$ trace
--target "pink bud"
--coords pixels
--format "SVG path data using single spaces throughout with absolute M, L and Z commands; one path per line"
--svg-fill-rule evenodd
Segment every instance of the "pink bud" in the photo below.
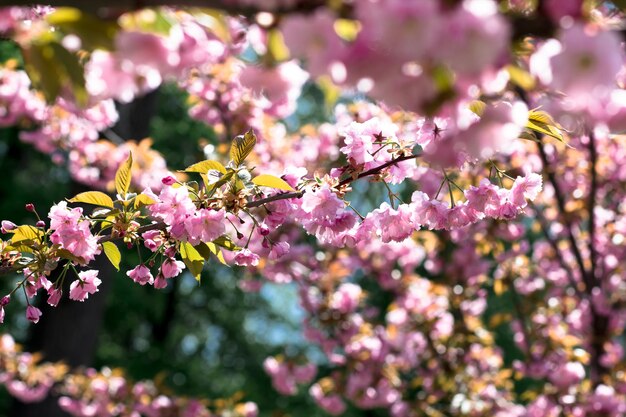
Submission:
M 166 185 L 170 186 L 177 182 L 177 181 L 174 177 L 170 176 L 169 176 L 162 178 L 162 180 L 161 180 L 164 185 Z
M 17 229 L 18 226 L 14 223 L 10 221 L 6 220 L 4 220 L 0 223 L 1 225 L 1 229 L 2 233 L 6 233 L 13 230 Z
M 6 306 L 10 301 L 10 295 L 6 295 L 0 299 L 0 307 Z
M 50 305 L 56 307 L 60 301 L 60 300 L 62 296 L 62 289 L 58 288 L 51 287 L 48 291 L 49 296 L 47 302 Z
M 44 228 L 45 226 L 45 222 L 41 220 L 36 223 L 36 227 L 40 228 Z
M 260 234 L 263 236 L 266 236 L 270 234 L 270 230 L 268 226 L 265 224 L 263 223 L 258 226 Z
M 28 320 L 36 324 L 39 320 L 42 314 L 41 310 L 31 305 L 30 304 L 27 308 L 26 312 L 26 316 Z
M 25 209 L 30 212 L 34 212 L 35 211 L 35 207 L 34 204 L 30 203 L 28 203 L 25 205 Z

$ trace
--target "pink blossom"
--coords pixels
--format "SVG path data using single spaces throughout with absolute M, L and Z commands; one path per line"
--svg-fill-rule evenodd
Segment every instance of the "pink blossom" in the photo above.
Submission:
M 52 306 L 56 307 L 60 301 L 62 296 L 63 291 L 59 288 L 51 287 L 48 290 L 48 298 L 47 303 Z
M 161 266 L 159 275 L 163 275 L 164 278 L 172 278 L 178 276 L 182 271 L 185 267 L 185 265 L 182 261 L 178 261 L 171 257 L 170 257 L 165 260 Z
M 294 366 L 293 369 L 293 375 L 295 379 L 298 384 L 307 384 L 312 381 L 315 376 L 317 372 L 317 366 L 312 363 L 308 363 L 304 365 Z
M 246 266 L 257 266 L 260 259 L 259 255 L 252 252 L 249 249 L 245 248 L 235 252 L 234 261 L 235 265 Z
M 148 284 L 152 284 L 154 280 L 149 268 L 142 264 L 141 264 L 126 273 L 132 280 L 142 285 Z
M 72 282 L 70 286 L 70 292 L 69 297 L 70 299 L 83 302 L 84 300 L 88 298 L 89 294 L 93 294 L 98 291 L 98 287 L 102 281 L 98 277 L 98 270 L 88 270 L 86 271 L 82 271 L 78 273 L 78 279 Z
M 360 286 L 352 283 L 342 283 L 339 287 L 333 294 L 330 303 L 330 307 L 338 311 L 343 314 L 346 314 L 354 312 L 360 303 L 362 295 L 362 290 Z
M 10 221 L 4 220 L 1 223 L 1 229 L 0 229 L 2 233 L 7 233 L 16 229 L 17 229 L 18 226 L 14 223 Z
M 186 186 L 176 187 L 166 186 L 161 191 L 158 197 L 151 193 L 146 193 L 157 202 L 148 207 L 152 215 L 163 220 L 166 224 L 171 226 L 183 224 L 186 218 L 194 213 L 196 208 L 189 196 L 189 192 Z
M 301 89 L 308 78 L 308 74 L 294 61 L 287 61 L 273 68 L 268 68 L 251 66 L 247 66 L 241 74 L 241 81 L 243 85 L 248 87 L 264 98 L 259 105 L 269 114 L 281 118 L 287 117 L 296 110 L 296 102 L 301 93 Z
M 11 380 L 5 384 L 8 392 L 16 398 L 25 403 L 32 403 L 42 401 L 47 396 L 52 384 L 51 382 L 42 383 L 32 386 L 27 385 L 24 381 L 16 380 Z M 36 320 L 28 319 L 36 323 L 38 320 L 38 315 Z
M 441 41 L 445 42 L 446 47 L 436 48 L 434 54 L 454 70 L 460 73 L 470 75 L 476 75 L 488 67 L 495 64 L 498 58 L 506 52 L 510 35 L 510 29 L 505 19 L 497 13 L 497 4 L 491 0 L 465 0 L 455 9 L 439 27 L 446 28 L 440 32 Z M 486 44 L 491 46 L 485 49 Z
M 616 85 L 616 77 L 623 64 L 623 53 L 620 45 L 621 41 L 613 31 L 603 31 L 586 27 L 581 24 L 575 24 L 570 28 L 562 31 L 559 37 L 561 44 L 561 50 L 550 59 L 552 74 L 551 86 L 555 89 L 562 91 L 574 99 L 581 101 L 588 99 L 596 99 L 607 95 Z
M 338 394 L 331 394 L 325 393 L 320 385 L 316 383 L 317 384 L 312 385 L 309 392 L 319 406 L 330 414 L 336 416 L 344 413 L 346 406 L 344 402 Z
M 144 246 L 154 253 L 157 250 L 162 246 L 165 241 L 163 234 L 160 230 L 153 230 L 145 232 L 141 235 L 144 240 Z
M 276 243 L 272 245 L 269 255 L 268 254 L 269 259 L 276 260 L 287 254 L 289 251 L 290 247 L 289 243 L 281 241 L 282 242 L 276 242 Z
M 521 208 L 525 207 L 527 204 L 526 199 L 533 201 L 541 190 L 542 186 L 542 178 L 539 174 L 531 173 L 523 177 L 518 176 L 515 180 L 514 184 L 510 191 L 509 197 L 512 203 Z
M 201 242 L 211 242 L 225 233 L 225 212 L 223 209 L 217 210 L 205 209 L 201 209 L 187 218 L 184 225 L 188 235 L 188 241 L 193 244 L 196 245 Z
M 333 28 L 335 17 L 327 8 L 319 8 L 314 14 L 307 16 L 299 14 L 288 14 L 281 22 L 281 28 L 284 35 L 285 42 L 292 55 L 299 58 L 306 58 L 308 71 L 315 77 L 327 73 L 331 64 L 340 54 L 343 48 L 343 43 Z
M 561 366 L 554 372 L 550 373 L 549 376 L 551 382 L 561 389 L 565 389 L 573 385 L 577 384 L 585 378 L 585 370 L 582 364 L 578 362 L 567 362 Z
M 42 314 L 41 310 L 31 305 L 28 305 L 26 312 L 26 318 L 30 321 L 36 324 L 39 320 Z

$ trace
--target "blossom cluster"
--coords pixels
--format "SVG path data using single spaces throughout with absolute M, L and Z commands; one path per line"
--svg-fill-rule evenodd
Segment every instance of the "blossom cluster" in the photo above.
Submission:
M 208 407 L 205 399 L 196 399 L 167 395 L 157 388 L 154 381 L 146 380 L 135 382 L 131 380 L 118 370 L 105 368 L 99 371 L 91 368 L 80 371 L 70 371 L 67 366 L 61 363 L 43 362 L 34 355 L 27 352 L 22 352 L 11 336 L 5 334 L 0 337 L 0 363 L 2 367 L 0 374 L 0 383 L 5 386 L 10 394 L 21 401 L 27 403 L 39 402 L 45 398 L 52 389 L 59 395 L 58 403 L 61 409 L 70 415 L 77 417 L 100 416 L 148 415 L 156 417 L 168 416 L 174 413 L 187 417 L 229 416 L 238 417 L 255 417 L 259 414 L 256 404 L 249 402 L 239 402 L 235 400 L 226 400 L 223 407 Z

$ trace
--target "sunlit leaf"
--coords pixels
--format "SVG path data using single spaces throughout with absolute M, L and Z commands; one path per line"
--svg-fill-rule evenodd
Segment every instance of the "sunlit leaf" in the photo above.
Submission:
M 114 204 L 112 199 L 106 194 L 98 191 L 89 191 L 87 192 L 83 192 L 68 200 L 69 202 L 78 203 L 84 203 L 98 206 L 103 207 L 114 208 Z
M 564 143 L 565 141 L 560 128 L 556 122 L 552 118 L 549 114 L 544 111 L 530 110 L 528 116 L 528 121 L 526 127 L 537 132 L 547 135 L 556 139 Z
M 474 100 L 469 104 L 469 109 L 474 113 L 479 116 L 482 116 L 486 107 L 486 103 L 480 100 Z
M 268 47 L 268 53 L 272 58 L 274 62 L 281 62 L 285 61 L 289 59 L 289 51 L 285 44 L 284 39 L 282 33 L 277 29 L 275 28 L 268 31 L 267 37 Z
M 287 182 L 280 178 L 272 175 L 266 174 L 262 174 L 252 179 L 252 183 L 258 186 L 268 187 L 288 191 L 295 191 Z
M 225 235 L 214 240 L 213 243 L 230 251 L 236 251 L 241 249 L 241 247 L 237 246 L 234 242 L 233 243 L 229 236 Z
M 121 254 L 117 246 L 112 242 L 102 242 L 103 251 L 111 263 L 118 271 L 120 270 Z
M 33 241 L 39 241 L 44 235 L 43 231 L 36 227 L 31 225 L 23 225 L 14 229 L 12 238 L 11 239 L 12 244 L 15 245 L 16 243 L 30 240 Z
M 115 186 L 118 194 L 124 199 L 130 187 L 132 177 L 131 172 L 132 165 L 133 161 L 132 157 L 132 153 L 129 153 L 127 160 L 121 164 L 116 173 L 115 178 Z
M 110 50 L 114 48 L 114 43 L 116 35 L 120 28 L 115 20 L 100 19 L 87 13 L 75 8 L 64 7 L 57 9 L 46 17 L 47 22 L 56 27 L 66 34 L 73 34 L 79 37 L 81 42 L 81 47 L 87 50 L 102 49 Z
M 201 273 L 203 268 L 205 259 L 204 258 L 193 245 L 188 242 L 181 242 L 180 247 L 180 254 L 183 261 L 191 273 L 198 282 L 201 278 Z
M 226 169 L 220 162 L 211 160 L 206 160 L 194 164 L 186 168 L 183 172 L 192 172 L 206 174 L 210 170 L 216 170 L 224 174 L 227 172 Z
M 346 41 L 351 42 L 355 40 L 357 36 L 361 29 L 361 25 L 359 21 L 348 19 L 336 19 L 333 26 L 336 34 L 341 38 Z
M 506 68 L 510 78 L 511 82 L 523 89 L 523 90 L 530 91 L 534 89 L 536 85 L 535 78 L 527 71 L 519 67 L 512 65 L 508 65 Z
M 252 130 L 250 130 L 244 134 L 246 135 L 240 135 L 235 138 L 231 146 L 230 153 L 230 157 L 233 162 L 237 166 L 244 162 L 244 161 L 253 149 L 256 143 L 256 136 Z
M 144 194 L 139 194 L 135 197 L 134 202 L 134 204 L 136 208 L 138 208 L 142 206 L 146 206 L 151 205 L 156 203 L 153 199 L 148 196 Z

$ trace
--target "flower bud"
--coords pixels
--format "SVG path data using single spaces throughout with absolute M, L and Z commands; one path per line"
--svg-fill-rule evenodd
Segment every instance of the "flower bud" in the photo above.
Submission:
M 28 320 L 36 324 L 39 320 L 42 314 L 41 310 L 31 305 L 30 304 L 27 308 L 26 312 L 26 316 Z
M 2 232 L 2 233 L 6 233 L 13 230 L 17 229 L 18 226 L 14 223 L 10 221 L 6 220 L 3 220 L 0 224 L 1 224 L 1 228 L 0 229 Z
M 172 185 L 178 181 L 172 176 L 168 176 L 163 178 L 162 178 L 161 182 L 165 185 L 171 186 Z
M 3 307 L 9 304 L 11 298 L 10 295 L 6 295 L 0 299 L 0 307 Z
M 36 227 L 40 228 L 44 228 L 45 226 L 45 222 L 41 220 L 36 223 Z
M 25 205 L 25 209 L 30 212 L 34 212 L 35 210 L 34 204 L 30 203 L 28 203 Z

